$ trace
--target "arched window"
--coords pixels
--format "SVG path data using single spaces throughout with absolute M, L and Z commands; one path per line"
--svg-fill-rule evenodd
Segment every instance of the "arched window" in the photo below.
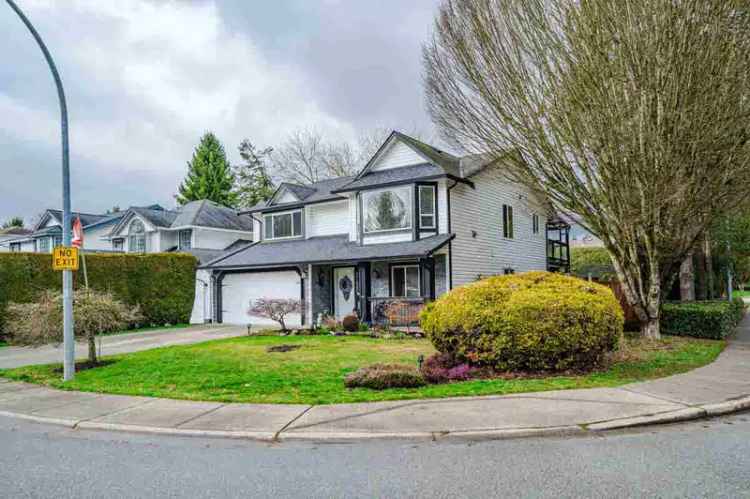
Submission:
M 136 219 L 130 224 L 129 233 L 129 252 L 144 253 L 146 250 L 145 227 L 141 221 Z

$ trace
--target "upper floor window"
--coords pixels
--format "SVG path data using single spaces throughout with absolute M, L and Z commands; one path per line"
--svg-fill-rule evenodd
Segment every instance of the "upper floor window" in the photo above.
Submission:
M 436 193 L 435 186 L 431 185 L 423 185 L 418 187 L 419 199 L 419 223 L 420 229 L 436 229 Z
M 130 224 L 129 233 L 129 252 L 145 253 L 146 249 L 145 228 L 141 221 L 136 219 Z
M 48 237 L 43 237 L 38 239 L 37 240 L 37 251 L 41 253 L 48 253 L 51 251 L 50 246 L 50 238 Z
M 363 202 L 363 224 L 365 233 L 406 229 L 411 228 L 412 210 L 412 186 L 404 186 L 391 189 L 365 192 L 362 196 Z
M 502 205 L 503 227 L 503 237 L 511 240 L 514 236 L 513 215 L 513 207 L 509 205 Z
M 178 231 L 178 250 L 187 250 L 191 249 L 192 245 L 192 229 L 186 229 Z
M 539 232 L 539 217 L 536 213 L 532 215 L 532 230 L 533 234 L 538 234 Z
M 264 216 L 264 239 L 278 239 L 298 237 L 302 236 L 302 214 L 300 210 L 291 212 L 268 214 Z

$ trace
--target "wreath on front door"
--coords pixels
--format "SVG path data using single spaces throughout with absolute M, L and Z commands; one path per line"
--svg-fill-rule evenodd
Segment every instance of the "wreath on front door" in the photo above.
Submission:
M 348 301 L 350 296 L 353 289 L 353 285 L 352 280 L 347 276 L 343 276 L 339 281 L 339 288 L 343 295 L 345 300 Z

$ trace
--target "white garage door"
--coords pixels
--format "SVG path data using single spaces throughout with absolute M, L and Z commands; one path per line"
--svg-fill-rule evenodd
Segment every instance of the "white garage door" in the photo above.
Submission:
M 274 272 L 263 272 L 228 274 L 224 277 L 222 285 L 222 322 L 226 324 L 244 325 L 250 323 L 257 325 L 278 325 L 278 323 L 266 318 L 248 315 L 247 311 L 253 301 L 259 298 L 271 298 L 300 299 L 301 283 L 299 274 L 295 271 L 278 271 Z M 286 323 L 288 327 L 301 327 L 301 314 L 289 314 Z

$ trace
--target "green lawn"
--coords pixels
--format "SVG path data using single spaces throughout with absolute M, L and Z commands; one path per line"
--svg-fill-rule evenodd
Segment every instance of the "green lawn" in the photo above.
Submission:
M 750 290 L 733 290 L 733 296 L 738 297 L 750 297 Z
M 435 351 L 427 340 L 387 340 L 362 337 L 266 337 L 242 337 L 184 346 L 175 346 L 110 357 L 115 362 L 106 366 L 79 372 L 73 382 L 62 383 L 58 365 L 36 366 L 0 371 L 0 376 L 73 390 L 197 400 L 233 402 L 325 404 L 348 402 L 498 394 L 565 389 L 615 386 L 635 381 L 665 376 L 686 371 L 711 362 L 723 349 L 725 342 L 667 337 L 658 344 L 645 347 L 639 342 L 628 341 L 616 361 L 609 369 L 584 375 L 550 377 L 537 379 L 479 380 L 409 389 L 392 389 L 381 391 L 344 388 L 343 376 L 359 367 L 378 362 L 415 364 L 420 354 L 429 355 Z M 301 349 L 283 353 L 266 353 L 266 347 L 279 344 L 301 344 Z

